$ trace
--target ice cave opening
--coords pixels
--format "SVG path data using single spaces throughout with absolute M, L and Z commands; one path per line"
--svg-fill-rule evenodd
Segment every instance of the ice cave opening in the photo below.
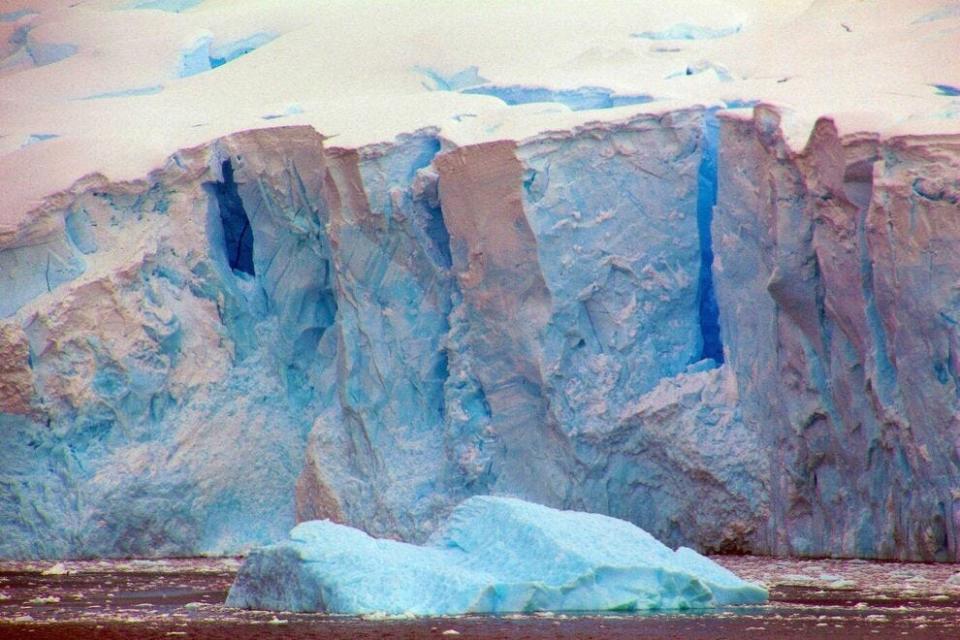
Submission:
M 213 185 L 223 228 L 223 237 L 225 253 L 231 269 L 252 275 L 256 275 L 253 260 L 253 248 L 254 240 L 249 218 L 245 209 L 234 178 L 234 170 L 230 159 L 222 162 L 222 181 Z
M 699 321 L 703 343 L 701 358 L 714 360 L 718 365 L 724 363 L 724 356 L 719 323 L 719 311 L 714 286 L 712 269 L 714 257 L 711 227 L 714 207 L 717 200 L 717 191 L 719 128 L 715 108 L 705 113 L 702 157 L 698 172 L 698 187 L 697 218 L 701 261 L 699 277 Z

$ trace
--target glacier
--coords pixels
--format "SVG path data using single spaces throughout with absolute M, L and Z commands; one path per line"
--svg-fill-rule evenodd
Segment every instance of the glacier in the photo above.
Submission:
M 286 127 L 240 133 L 177 154 L 149 181 L 118 188 L 97 182 L 76 195 L 52 236 L 28 248 L 38 257 L 13 263 L 7 277 L 23 279 L 36 272 L 30 265 L 65 253 L 83 267 L 37 285 L 45 295 L 10 299 L 3 338 L 8 374 L 5 385 L 4 518 L 8 524 L 0 554 L 27 557 L 224 553 L 277 539 L 297 521 L 327 517 L 379 535 L 424 542 L 457 503 L 473 494 L 510 492 L 555 507 L 592 509 L 640 523 L 668 544 L 741 551 L 764 518 L 767 490 L 755 435 L 732 404 L 731 378 L 704 354 L 702 229 L 705 110 L 691 109 L 534 136 L 523 144 L 455 145 L 428 129 L 358 151 L 330 149 L 311 127 Z M 686 472 L 703 479 L 700 495 L 689 493 Z M 733 441 L 744 446 L 739 460 L 722 455 Z M 57 474 L 47 472 L 49 455 L 63 460 Z
M 185 1 L 166 2 L 26 0 L 0 15 L 0 492 L 0 558 L 58 558 L 236 554 L 283 539 L 300 521 L 323 520 L 416 545 L 433 540 L 457 505 L 474 496 L 509 495 L 550 507 L 605 514 L 636 524 L 667 545 L 704 552 L 947 561 L 960 559 L 958 277 L 960 139 L 954 33 L 957 17 L 937 0 L 869 7 L 857 2 L 731 0 L 723 11 L 701 0 L 571 3 L 437 4 Z M 856 70 L 835 64 L 856 51 Z
M 511 498 L 475 496 L 458 505 L 426 546 L 373 538 L 363 532 L 325 520 L 307 521 L 292 529 L 288 540 L 252 552 L 241 568 L 227 598 L 227 606 L 281 611 L 431 616 L 468 614 L 555 611 L 638 611 L 695 609 L 736 604 L 761 604 L 767 601 L 767 589 L 742 580 L 721 566 L 687 548 L 671 550 L 638 527 L 624 521 L 597 514 L 557 510 Z

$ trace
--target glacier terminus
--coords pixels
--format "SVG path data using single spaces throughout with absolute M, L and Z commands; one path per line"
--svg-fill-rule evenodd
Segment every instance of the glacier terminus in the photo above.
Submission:
M 698 554 L 724 553 L 936 562 L 960 561 L 960 15 L 943 0 L 537 2 L 178 0 L 8 0 L 0 11 L 0 558 L 21 560 L 251 554 L 229 598 L 235 605 L 358 613 L 384 610 L 349 571 L 388 572 L 396 610 L 434 612 L 688 608 L 757 601 L 766 595 Z M 297 576 L 296 582 L 269 581 L 277 570 Z M 402 582 L 415 569 L 424 582 Z

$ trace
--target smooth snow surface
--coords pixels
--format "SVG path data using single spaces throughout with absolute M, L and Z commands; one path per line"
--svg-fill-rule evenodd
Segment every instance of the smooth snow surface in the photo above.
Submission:
M 7 178 L 0 196 L 0 234 L 20 227 L 38 199 L 66 188 L 83 176 L 98 172 L 113 180 L 130 180 L 147 174 L 173 152 L 240 130 L 270 125 L 269 117 L 294 102 L 302 107 L 281 124 L 310 124 L 345 148 L 386 141 L 423 127 L 455 125 L 463 115 L 482 115 L 494 123 L 529 121 L 526 136 L 558 123 L 508 105 L 537 99 L 576 109 L 654 101 L 633 110 L 765 100 L 784 106 L 785 128 L 796 146 L 802 146 L 816 117 L 835 114 L 842 132 L 869 128 L 890 132 L 959 131 L 955 98 L 930 89 L 935 85 L 960 86 L 960 65 L 950 64 L 960 46 L 960 13 L 942 0 L 816 2 L 812 0 L 636 1 L 493 2 L 310 0 L 9 0 L 0 16 L 0 174 Z M 57 141 L 24 152 L 21 142 L 36 130 L 57 134 Z M 497 124 L 473 135 L 505 137 Z M 591 113 L 590 119 L 623 119 L 623 113 Z
M 742 580 L 726 569 L 685 547 L 674 552 L 643 530 L 623 520 L 596 514 L 557 510 L 511 498 L 473 497 L 460 504 L 426 547 L 370 537 L 361 531 L 328 521 L 310 521 L 293 528 L 288 541 L 253 552 L 243 566 L 229 594 L 227 606 L 292 611 L 320 611 L 349 614 L 426 615 L 552 611 L 626 611 L 704 608 L 718 605 L 763 603 L 767 598 L 767 589 Z

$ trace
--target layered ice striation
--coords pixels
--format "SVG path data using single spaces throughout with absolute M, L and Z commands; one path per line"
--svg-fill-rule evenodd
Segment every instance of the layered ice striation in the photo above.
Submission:
M 693 609 L 735 604 L 759 604 L 767 601 L 766 589 L 746 581 L 686 547 L 673 551 L 630 522 L 596 514 L 557 510 L 511 498 L 475 496 L 458 505 L 426 547 L 371 537 L 359 530 L 327 521 L 309 521 L 293 529 L 288 540 L 253 552 L 242 567 L 227 598 L 228 607 L 349 614 L 428 615 L 554 611 L 635 611 Z
M 960 465 L 954 445 L 960 433 L 960 361 L 957 356 L 960 301 L 957 292 L 960 192 L 960 145 L 955 137 L 903 137 L 887 140 L 868 134 L 841 136 L 831 118 L 818 120 L 803 151 L 788 151 L 777 110 L 760 104 L 751 115 L 721 115 L 718 199 L 713 221 L 714 273 L 724 348 L 736 379 L 743 420 L 765 426 L 759 435 L 770 460 L 771 517 L 756 539 L 758 547 L 783 555 L 833 555 L 893 559 L 956 560 L 960 518 L 956 487 Z
M 315 208 L 316 174 L 300 174 L 298 168 L 317 165 L 317 134 L 294 129 L 283 133 L 253 132 L 180 153 L 152 180 L 119 186 L 95 180 L 64 196 L 65 208 L 39 219 L 16 239 L 20 246 L 0 252 L 9 289 L 23 294 L 8 299 L 0 339 L 0 439 L 0 521 L 5 522 L 0 555 L 7 557 L 172 555 L 233 552 L 253 542 L 275 540 L 295 522 L 294 491 L 310 426 L 324 396 L 309 390 L 309 377 L 328 362 L 316 345 L 335 314 L 322 245 L 314 242 L 325 212 Z M 225 232 L 239 213 L 247 212 L 254 245 L 242 264 L 257 276 L 234 267 Z
M 960 303 L 956 297 L 957 138 L 839 135 L 830 120 L 820 121 L 803 151 L 786 145 L 777 110 L 763 104 L 724 112 L 695 108 L 641 114 L 508 140 L 457 144 L 434 128 L 358 148 L 333 148 L 310 127 L 282 127 L 234 134 L 177 154 L 143 180 L 116 184 L 94 175 L 43 201 L 23 223 L 0 234 L 0 480 L 0 557 L 229 554 L 282 537 L 297 521 L 327 519 L 376 535 L 420 543 L 429 540 L 456 504 L 476 494 L 512 495 L 552 507 L 605 513 L 635 523 L 669 545 L 710 551 L 955 560 L 960 514 L 953 490 L 960 464 L 945 439 L 957 440 Z
M 0 455 L 0 517 L 12 524 L 0 547 L 5 556 L 145 555 L 232 552 L 278 537 L 298 520 L 330 518 L 378 535 L 425 541 L 455 504 L 475 493 L 506 492 L 553 506 L 606 512 L 635 521 L 672 545 L 743 550 L 765 514 L 764 460 L 755 457 L 754 435 L 735 408 L 729 377 L 705 359 L 703 210 L 713 197 L 704 184 L 704 111 L 693 109 L 536 136 L 521 144 L 501 142 L 444 148 L 436 131 L 425 130 L 357 150 L 328 148 L 310 128 L 288 127 L 238 134 L 178 154 L 146 181 L 117 186 L 102 181 L 79 185 L 0 251 L 11 292 L 2 306 L 5 383 L 0 388 L 6 445 Z M 723 456 L 723 440 L 741 442 L 748 454 L 732 461 Z M 43 463 L 53 455 L 63 460 L 54 473 Z

